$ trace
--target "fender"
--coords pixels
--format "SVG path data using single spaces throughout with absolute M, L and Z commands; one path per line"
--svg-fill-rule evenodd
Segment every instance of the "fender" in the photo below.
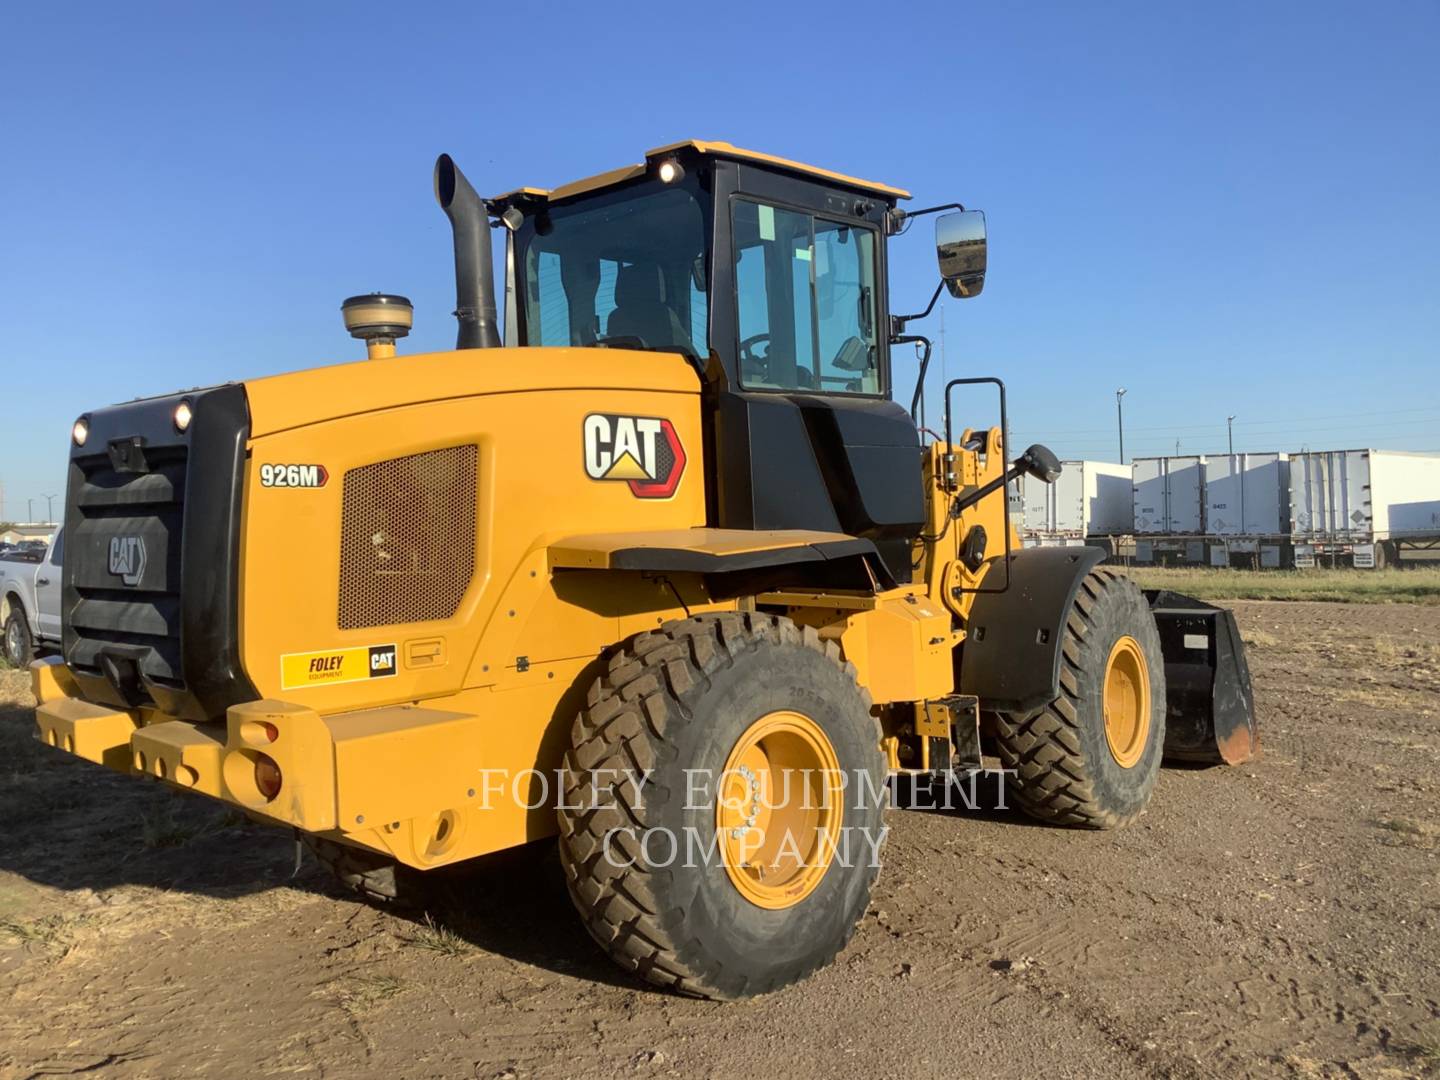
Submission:
M 843 534 L 800 530 L 754 530 L 694 528 L 670 530 L 591 534 L 568 537 L 548 545 L 549 563 L 554 569 L 638 571 L 656 573 L 694 573 L 704 576 L 714 591 L 725 594 L 807 585 L 857 588 L 867 591 L 896 585 L 871 540 Z
M 1106 555 L 1100 548 L 1029 548 L 1013 552 L 1009 557 L 1008 587 L 1001 591 L 977 593 L 969 614 L 966 639 L 961 648 L 959 691 L 979 697 L 984 709 L 1024 712 L 1040 708 L 1058 695 L 1063 625 L 1083 579 Z M 992 588 L 1007 577 L 998 559 L 981 584 Z

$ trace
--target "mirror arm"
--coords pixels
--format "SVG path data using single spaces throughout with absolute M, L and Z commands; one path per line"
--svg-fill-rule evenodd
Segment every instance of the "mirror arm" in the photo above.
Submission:
M 899 343 L 896 339 L 904 334 L 906 325 L 910 321 L 926 318 L 933 310 L 945 286 L 943 278 L 938 284 L 926 308 L 921 312 L 914 314 L 899 316 L 891 316 L 892 344 Z
M 959 497 L 953 502 L 951 513 L 957 516 L 1000 488 L 1028 474 L 1047 484 L 1053 484 L 1062 472 L 1061 465 L 1047 447 L 1037 445 L 1029 448 L 1024 454 L 1009 465 L 1005 472 L 967 495 Z
M 924 345 L 910 411 L 913 420 L 918 424 L 918 411 L 921 400 L 924 382 L 931 356 L 932 344 L 930 340 L 922 335 L 897 334 L 891 337 L 890 344 L 895 345 L 899 344 L 914 343 Z
M 1018 460 L 1008 466 L 1005 472 L 965 496 L 957 497 L 951 511 L 957 516 L 976 504 L 994 492 L 1018 479 L 1028 471 L 1024 460 Z
M 908 211 L 895 207 L 889 210 L 887 214 L 887 235 L 896 235 L 902 232 L 909 219 L 948 210 L 965 211 L 965 207 L 958 203 L 951 203 L 921 209 Z

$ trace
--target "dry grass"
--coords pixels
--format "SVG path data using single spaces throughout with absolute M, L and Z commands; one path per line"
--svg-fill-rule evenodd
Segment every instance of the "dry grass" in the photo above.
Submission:
M 1432 1027 L 1419 1038 L 1412 1041 L 1398 1041 L 1392 1045 L 1392 1050 L 1407 1059 L 1420 1070 L 1419 1075 L 1430 1076 L 1440 1073 L 1440 1028 Z
M 245 824 L 247 819 L 243 813 L 226 807 L 218 808 L 177 794 L 173 799 L 149 803 L 141 810 L 140 819 L 141 839 L 144 846 L 150 849 L 176 848 L 215 835 L 227 829 Z
M 0 660 L 0 703 L 24 706 L 33 706 L 34 702 L 30 694 L 31 683 L 28 671 L 8 667 Z
M 1434 832 L 1433 828 L 1419 822 L 1404 818 L 1381 819 L 1377 824 L 1382 828 L 1390 831 L 1413 836 L 1426 836 Z
M 455 957 L 467 954 L 472 950 L 472 945 L 463 937 L 445 925 L 437 922 L 427 912 L 422 923 L 416 924 L 413 932 L 403 938 L 406 945 L 438 953 L 445 956 Z
M 68 953 L 73 944 L 75 932 L 84 921 L 84 916 L 53 914 L 30 920 L 8 918 L 0 919 L 0 932 L 19 944 L 39 949 L 61 956 Z
M 1374 650 L 1376 655 L 1396 665 L 1409 667 L 1440 664 L 1440 644 L 1402 640 L 1383 635 L 1374 639 Z
M 1392 834 L 1380 842 L 1387 846 L 1412 848 L 1427 851 L 1433 850 L 1436 844 L 1437 829 L 1432 825 L 1406 818 L 1385 818 L 1373 822 L 1378 828 Z
M 365 1012 L 402 992 L 407 985 L 401 978 L 386 974 L 353 977 L 339 986 L 339 1004 L 351 1015 Z
M 1241 632 L 1242 641 L 1248 646 L 1255 647 L 1274 647 L 1280 645 L 1280 639 L 1274 635 L 1261 630 L 1248 629 Z
M 1334 569 L 1260 571 L 1233 569 L 1132 567 L 1127 572 L 1141 587 L 1170 589 L 1209 600 L 1232 600 L 1236 599 L 1332 601 L 1358 603 L 1403 603 L 1440 604 L 1440 568 L 1368 570 Z

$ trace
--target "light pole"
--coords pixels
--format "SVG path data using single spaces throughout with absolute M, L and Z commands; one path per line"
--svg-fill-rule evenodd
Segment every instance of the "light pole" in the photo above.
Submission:
M 1233 443 L 1233 422 L 1236 417 L 1232 414 L 1227 417 L 1227 423 L 1229 446 L 1229 454 L 1233 456 L 1234 452 Z
M 33 523 L 33 498 L 27 498 L 27 523 Z
M 41 496 L 47 500 L 47 524 L 54 524 L 53 509 L 53 499 L 59 496 L 56 494 L 51 494 Z
M 1128 392 L 1124 387 L 1116 389 L 1117 413 L 1117 421 L 1119 444 L 1119 452 L 1120 464 L 1124 464 L 1125 458 L 1123 440 L 1123 411 L 1122 402 L 1123 396 Z

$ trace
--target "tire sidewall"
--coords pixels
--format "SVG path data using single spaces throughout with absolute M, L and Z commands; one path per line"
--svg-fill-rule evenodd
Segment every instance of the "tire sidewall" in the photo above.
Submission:
M 1079 704 L 1081 719 L 1078 733 L 1085 761 L 1089 764 L 1098 803 L 1121 820 L 1139 813 L 1148 801 L 1158 775 L 1164 744 L 1166 697 L 1163 656 L 1155 620 L 1139 588 L 1124 578 L 1111 581 L 1090 613 L 1090 628 L 1080 643 Z M 1104 682 L 1107 659 L 1117 640 L 1128 635 L 1139 643 L 1149 675 L 1150 721 L 1145 748 L 1133 767 L 1121 767 L 1111 752 L 1105 735 Z
M 878 744 L 878 730 L 852 677 L 836 661 L 805 645 L 760 638 L 748 640 L 730 665 L 722 667 L 677 702 L 689 715 L 684 723 L 667 728 L 673 750 L 656 768 L 643 789 L 644 850 L 652 877 L 663 879 L 667 903 L 659 918 L 682 929 L 715 964 L 714 982 L 726 994 L 753 993 L 791 981 L 829 961 L 849 938 L 868 901 L 884 838 L 885 774 Z M 782 709 L 799 712 L 813 720 L 828 737 L 845 780 L 844 807 L 836 853 L 819 884 L 797 904 L 778 910 L 764 909 L 745 898 L 732 883 L 720 859 L 715 816 L 716 783 L 737 741 L 757 719 Z

